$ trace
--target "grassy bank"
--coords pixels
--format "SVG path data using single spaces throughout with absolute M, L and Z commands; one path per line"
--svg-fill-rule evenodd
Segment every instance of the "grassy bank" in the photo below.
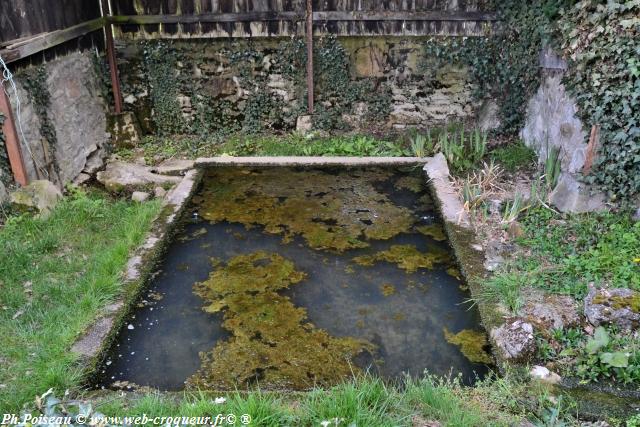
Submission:
M 572 405 L 561 398 L 554 398 L 539 384 L 525 384 L 507 377 L 480 381 L 475 387 L 462 387 L 456 379 L 442 379 L 426 375 L 422 380 L 408 379 L 400 384 L 390 385 L 371 376 L 366 375 L 326 390 L 318 389 L 307 393 L 241 392 L 217 394 L 138 392 L 123 394 L 107 393 L 86 400 L 61 402 L 48 410 L 57 414 L 77 414 L 80 408 L 85 415 L 112 417 L 132 417 L 213 417 L 233 414 L 237 417 L 236 426 L 244 413 L 251 416 L 251 426 L 383 426 L 503 426 L 526 425 L 562 426 L 575 424 Z M 226 419 L 219 419 L 219 425 L 227 425 Z M 44 407 L 49 398 L 44 397 Z M 113 424 L 118 418 L 110 418 Z
M 48 218 L 42 219 L 26 216 L 12 217 L 0 230 L 0 358 L 0 413 L 17 409 L 40 393 L 52 387 L 60 392 L 77 387 L 80 373 L 75 362 L 75 358 L 69 351 L 72 344 L 98 314 L 120 291 L 120 275 L 127 261 L 130 251 L 140 243 L 159 207 L 158 203 L 135 204 L 79 194 L 67 198 L 58 205 Z

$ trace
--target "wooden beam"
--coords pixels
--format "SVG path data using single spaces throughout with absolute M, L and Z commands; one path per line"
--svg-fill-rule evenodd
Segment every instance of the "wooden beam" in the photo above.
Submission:
M 308 113 L 313 115 L 314 109 L 314 87 L 313 64 L 313 15 L 312 0 L 306 0 L 306 38 L 307 60 L 306 66 L 307 80 L 308 104 Z
M 291 21 L 299 21 L 306 18 L 306 14 L 302 12 L 273 12 L 258 11 L 254 12 L 232 13 L 209 13 L 193 15 L 143 15 L 113 16 L 108 18 L 111 23 L 120 25 L 127 24 L 145 25 L 150 24 L 178 24 L 203 22 L 207 23 L 226 22 Z M 371 11 L 315 11 L 313 15 L 313 21 L 490 21 L 498 21 L 497 15 L 492 12 L 455 12 L 437 11 L 429 12 L 407 11 L 385 11 L 381 12 Z
M 459 12 L 437 11 L 426 12 L 406 10 L 404 11 L 322 11 L 314 12 L 314 21 L 497 21 L 497 15 L 492 12 Z
M 5 117 L 2 129 L 5 137 L 5 143 L 10 164 L 14 177 L 15 181 L 24 186 L 28 184 L 28 179 L 20 147 L 20 143 L 15 123 L 10 101 L 6 93 L 2 84 L 0 84 L 0 110 Z
M 296 12 L 247 12 L 245 13 L 210 13 L 194 15 L 143 15 L 113 16 L 108 19 L 111 23 L 120 25 L 125 24 L 145 25 L 150 24 L 179 24 L 205 22 L 205 23 L 228 22 L 274 21 L 287 20 L 300 20 L 304 19 L 304 14 Z
M 105 37 L 107 52 L 107 56 L 109 64 L 112 88 L 112 92 L 114 97 L 114 110 L 116 114 L 121 114 L 123 102 L 119 76 L 117 65 L 117 58 L 115 50 L 113 34 L 113 25 L 106 19 L 105 20 L 106 23 L 104 27 Z M 104 19 L 110 16 L 109 0 L 101 0 L 102 14 Z
M 36 35 L 27 39 L 20 39 L 20 41 L 6 45 L 0 52 L 0 57 L 1 55 L 7 64 L 29 56 L 39 52 L 77 38 L 89 33 L 103 28 L 106 22 L 105 18 L 97 18 L 97 19 L 80 24 L 61 30 Z

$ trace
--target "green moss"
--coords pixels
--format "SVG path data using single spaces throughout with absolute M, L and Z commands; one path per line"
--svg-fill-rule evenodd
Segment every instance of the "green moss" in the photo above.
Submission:
M 473 363 L 478 363 L 491 364 L 492 362 L 491 356 L 484 350 L 488 345 L 486 334 L 482 331 L 477 331 L 465 329 L 456 334 L 453 334 L 445 328 L 443 330 L 446 341 L 459 347 L 464 356 Z
M 247 227 L 257 224 L 264 226 L 267 233 L 282 234 L 284 243 L 289 242 L 297 235 L 302 236 L 310 247 L 316 249 L 327 249 L 339 252 L 369 246 L 368 240 L 385 240 L 410 230 L 415 220 L 410 209 L 394 205 L 385 194 L 375 188 L 372 181 L 388 179 L 390 172 L 381 170 L 371 174 L 372 180 L 355 180 L 348 171 L 332 174 L 322 171 L 300 171 L 290 170 L 286 172 L 276 168 L 255 170 L 234 168 L 225 170 L 211 170 L 201 196 L 193 199 L 199 207 L 202 217 L 213 222 L 229 221 L 243 224 Z
M 198 372 L 188 379 L 188 387 L 203 389 L 233 389 L 259 383 L 261 388 L 274 389 L 309 389 L 316 385 L 326 386 L 335 384 L 351 376 L 358 369 L 352 366 L 352 359 L 362 351 L 373 350 L 373 346 L 367 342 L 350 338 L 334 338 L 306 321 L 306 309 L 294 307 L 289 299 L 277 292 L 302 281 L 307 275 L 295 269 L 293 263 L 276 254 L 270 254 L 261 251 L 250 254 L 234 257 L 225 265 L 219 266 L 206 281 L 195 285 L 195 292 L 209 304 L 203 308 L 210 313 L 220 312 L 224 314 L 223 327 L 233 334 L 228 340 L 219 342 L 212 351 L 201 354 L 202 365 Z
M 397 264 L 399 268 L 403 269 L 409 273 L 413 273 L 420 268 L 432 269 L 435 264 L 443 263 L 450 260 L 449 254 L 444 251 L 438 250 L 424 253 L 419 251 L 414 245 L 392 245 L 388 250 L 382 251 L 372 255 L 365 255 L 353 258 L 354 263 L 364 266 L 371 266 L 380 261 L 384 261 Z
M 596 294 L 592 301 L 595 304 L 599 304 L 608 306 L 613 308 L 617 310 L 625 308 L 630 310 L 636 313 L 640 313 L 640 293 L 636 292 L 626 297 L 620 296 L 616 296 L 606 297 L 601 294 Z

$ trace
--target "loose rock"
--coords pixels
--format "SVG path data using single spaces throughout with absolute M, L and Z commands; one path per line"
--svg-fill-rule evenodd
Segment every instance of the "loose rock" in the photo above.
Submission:
M 51 182 L 47 180 L 36 180 L 26 186 L 19 189 L 11 194 L 10 199 L 12 204 L 21 210 L 36 210 L 41 213 L 46 214 L 51 211 L 62 197 L 60 190 Z
M 624 330 L 631 330 L 640 326 L 640 292 L 625 288 L 599 289 L 591 286 L 588 294 L 584 301 L 584 313 L 590 323 L 594 326 L 598 326 L 602 324 L 613 324 Z
M 139 202 L 144 202 L 149 199 L 150 195 L 149 193 L 145 192 L 144 192 L 137 191 L 133 192 L 131 197 L 132 201 Z
M 540 292 L 531 292 L 520 311 L 521 316 L 539 329 L 550 332 L 554 329 L 562 329 L 578 325 L 580 322 L 576 301 L 569 296 L 559 295 L 546 295 Z
M 499 327 L 492 330 L 490 334 L 496 348 L 504 359 L 516 362 L 522 362 L 526 361 L 534 354 L 536 349 L 535 340 L 533 334 L 533 326 L 522 319 L 517 319 L 508 322 Z
M 305 115 L 303 116 L 299 116 L 297 119 L 296 127 L 296 131 L 304 133 L 306 133 L 312 130 L 313 123 L 312 122 L 312 117 L 309 115 Z
M 139 190 L 148 188 L 152 186 L 178 183 L 181 179 L 180 177 L 161 175 L 151 172 L 150 168 L 146 166 L 116 161 L 109 163 L 105 171 L 98 172 L 97 178 L 110 192 L 120 192 L 124 190 Z
M 551 371 L 547 368 L 542 366 L 535 366 L 531 369 L 530 374 L 532 378 L 537 379 L 543 382 L 551 384 L 556 384 L 560 382 L 562 378 L 558 374 Z
M 167 192 L 163 187 L 156 187 L 154 190 L 154 194 L 155 198 L 164 198 Z
M 170 159 L 164 161 L 159 165 L 151 169 L 151 172 L 160 174 L 169 175 L 184 175 L 188 170 L 193 168 L 195 162 L 194 160 L 176 159 Z

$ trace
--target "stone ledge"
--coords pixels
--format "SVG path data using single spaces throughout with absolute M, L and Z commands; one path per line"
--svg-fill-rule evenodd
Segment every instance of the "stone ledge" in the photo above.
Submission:
M 193 193 L 196 189 L 202 174 L 200 170 L 191 169 L 166 196 L 161 211 L 153 222 L 151 228 L 144 241 L 131 255 L 123 273 L 122 286 L 122 294 L 115 302 L 107 306 L 102 313 L 86 330 L 71 347 L 71 351 L 79 357 L 81 367 L 88 378 L 100 362 L 102 356 L 107 350 L 141 291 L 145 288 L 155 266 L 164 252 L 165 246 L 174 233 L 177 223 Z
M 334 156 L 320 157 L 286 156 L 242 157 L 220 156 L 222 157 L 198 158 L 195 162 L 195 167 L 216 166 L 333 166 L 356 166 L 413 165 L 426 163 L 427 158 L 411 157 L 342 157 Z

